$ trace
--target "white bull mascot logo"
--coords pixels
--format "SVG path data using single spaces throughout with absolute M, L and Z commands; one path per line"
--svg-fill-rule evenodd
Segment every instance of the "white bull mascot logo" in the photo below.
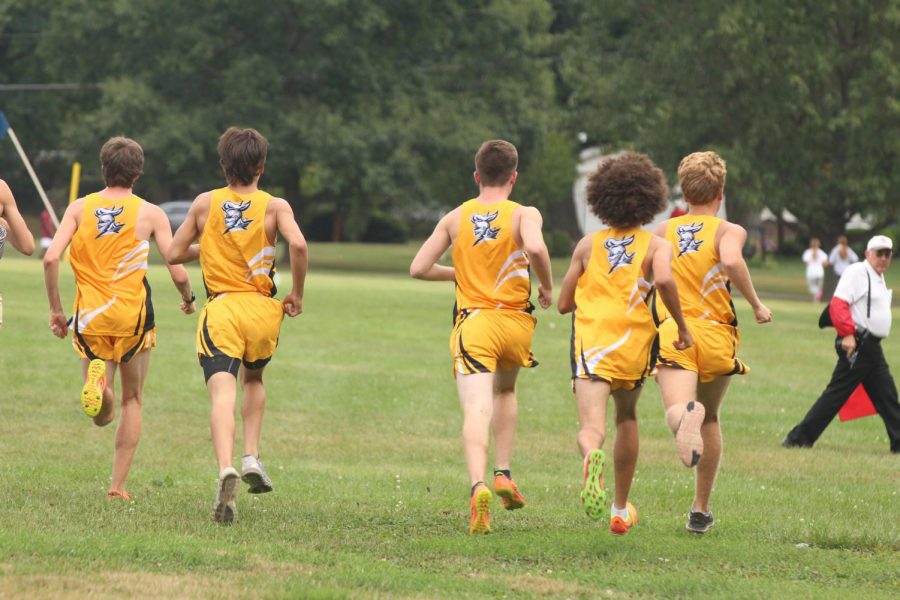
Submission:
M 473 233 L 476 239 L 473 246 L 485 241 L 496 240 L 499 232 L 501 228 L 492 228 L 489 224 L 498 217 L 499 211 L 490 214 L 489 212 L 484 215 L 476 214 L 472 215 L 471 221 L 474 225 Z
M 121 214 L 124 210 L 124 206 L 117 208 L 99 208 L 94 211 L 94 215 L 97 217 L 97 228 L 99 232 L 95 239 L 104 236 L 112 234 L 118 234 L 124 224 L 115 222 L 115 217 Z
M 623 266 L 631 265 L 635 256 L 635 252 L 627 253 L 627 246 L 634 242 L 635 236 L 633 235 L 623 239 L 609 238 L 603 243 L 608 252 L 608 261 L 611 266 L 609 273 Z
M 692 223 L 689 225 L 677 226 L 676 233 L 678 237 L 679 256 L 688 253 L 697 252 L 702 244 L 704 240 L 696 241 L 695 234 L 703 229 L 703 223 Z
M 239 204 L 228 201 L 225 201 L 221 207 L 225 214 L 224 218 L 226 229 L 224 233 L 228 233 L 232 231 L 241 230 L 247 230 L 248 227 L 252 220 L 247 220 L 243 218 L 243 212 L 247 210 L 251 205 L 251 201 L 247 201 Z

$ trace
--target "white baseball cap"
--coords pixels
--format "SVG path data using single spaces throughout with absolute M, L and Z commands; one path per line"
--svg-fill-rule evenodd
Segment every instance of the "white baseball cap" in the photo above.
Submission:
M 866 250 L 891 249 L 892 251 L 892 241 L 889 237 L 882 235 L 876 235 L 869 240 L 867 246 Z

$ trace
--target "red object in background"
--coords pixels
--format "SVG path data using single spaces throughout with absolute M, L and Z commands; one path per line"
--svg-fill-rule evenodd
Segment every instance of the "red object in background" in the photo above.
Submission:
M 840 410 L 838 414 L 840 421 L 846 421 L 876 414 L 877 412 L 863 386 L 860 383 Z
M 679 206 L 676 206 L 672 211 L 669 218 L 673 218 L 685 215 L 687 212 Z
M 40 216 L 40 229 L 42 238 L 52 238 L 55 234 L 56 230 L 49 212 L 45 209 Z

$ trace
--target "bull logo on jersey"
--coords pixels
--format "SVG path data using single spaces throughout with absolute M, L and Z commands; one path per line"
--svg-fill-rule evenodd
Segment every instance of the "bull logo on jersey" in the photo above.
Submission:
M 228 233 L 234 231 L 242 230 L 246 231 L 252 220 L 243 219 L 243 212 L 247 210 L 251 205 L 251 201 L 247 201 L 239 204 L 228 201 L 224 202 L 221 207 L 225 214 L 224 220 L 226 228 L 224 233 Z
M 635 237 L 633 233 L 631 236 L 622 239 L 610 238 L 605 241 L 604 246 L 608 252 L 608 261 L 611 267 L 608 273 L 612 273 L 616 269 L 632 264 L 636 252 L 627 252 L 627 247 L 634 242 Z
M 485 241 L 495 241 L 501 228 L 492 228 L 490 224 L 498 217 L 499 211 L 492 214 L 488 211 L 485 215 L 475 214 L 471 217 L 471 221 L 475 227 L 473 231 L 475 238 L 474 246 Z
M 97 228 L 99 232 L 94 239 L 112 234 L 118 234 L 125 224 L 115 222 L 115 217 L 121 214 L 124 210 L 124 206 L 117 208 L 99 208 L 94 211 L 94 214 L 97 219 Z
M 698 252 L 703 240 L 696 240 L 694 235 L 703 229 L 703 223 L 696 224 L 692 223 L 689 225 L 678 226 L 676 229 L 676 234 L 678 237 L 678 247 L 680 251 L 678 256 L 689 253 Z

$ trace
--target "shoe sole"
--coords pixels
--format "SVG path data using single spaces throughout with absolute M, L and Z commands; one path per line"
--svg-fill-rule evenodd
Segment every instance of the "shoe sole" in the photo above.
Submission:
M 267 493 L 273 491 L 272 483 L 267 483 L 261 473 L 253 471 L 244 472 L 241 478 L 249 487 L 248 489 L 248 493 L 255 494 Z
M 686 410 L 676 434 L 676 446 L 679 457 L 685 466 L 693 467 L 700 461 L 703 450 L 703 443 L 701 429 L 705 416 L 705 409 L 701 403 L 692 401 L 687 404 Z
M 489 511 L 492 498 L 491 492 L 487 489 L 483 489 L 476 494 L 475 503 L 476 516 L 469 528 L 469 535 L 485 534 L 490 533 L 489 516 Z
M 588 455 L 587 474 L 580 496 L 584 510 L 588 517 L 594 520 L 600 520 L 603 516 L 605 510 L 606 494 L 602 484 L 602 475 L 605 462 L 605 455 L 602 450 L 594 450 Z
M 240 478 L 235 474 L 229 474 L 224 477 L 221 484 L 221 492 L 217 498 L 217 503 L 214 507 L 213 516 L 213 520 L 219 523 L 226 524 L 230 524 L 237 520 L 237 511 L 235 501 L 238 485 Z
M 495 493 L 500 497 L 504 507 L 507 510 L 515 510 L 523 508 L 525 505 L 524 497 L 523 499 L 520 494 L 517 498 L 515 491 L 509 488 L 495 488 Z
M 90 362 L 87 374 L 88 380 L 83 387 L 81 394 L 81 401 L 83 410 L 86 415 L 90 417 L 96 417 L 99 413 L 102 407 L 103 391 L 100 382 L 105 376 L 106 366 L 104 361 L 95 359 Z

